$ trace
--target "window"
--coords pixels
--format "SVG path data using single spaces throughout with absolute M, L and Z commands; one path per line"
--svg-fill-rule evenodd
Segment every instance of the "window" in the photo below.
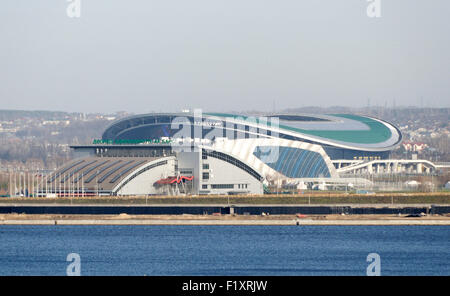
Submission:
M 304 149 L 280 146 L 257 146 L 253 153 L 256 157 L 260 158 L 264 163 L 273 169 L 290 178 L 312 178 L 317 177 L 321 174 L 326 177 L 330 177 L 330 175 L 327 164 L 320 153 Z M 275 162 L 264 161 L 262 157 L 263 155 L 263 151 L 270 151 L 270 149 L 278 149 L 279 156 Z
M 209 164 L 205 163 L 203 165 L 203 169 L 209 169 Z
M 211 187 L 213 189 L 232 189 L 234 188 L 234 184 L 212 184 Z
M 202 177 L 203 180 L 208 180 L 209 178 L 209 173 L 207 172 L 203 172 Z
M 208 185 L 207 184 L 203 184 L 202 187 L 202 189 L 208 189 Z

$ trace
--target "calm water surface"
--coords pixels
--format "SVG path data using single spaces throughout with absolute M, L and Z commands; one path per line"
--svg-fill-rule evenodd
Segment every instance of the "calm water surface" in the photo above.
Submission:
M 0 275 L 65 275 L 68 264 L 66 258 L 69 253 L 79 253 L 81 260 L 81 275 L 365 275 L 368 264 L 366 260 L 368 253 L 379 253 L 381 260 L 381 275 L 450 275 L 450 227 L 446 226 L 0 226 Z

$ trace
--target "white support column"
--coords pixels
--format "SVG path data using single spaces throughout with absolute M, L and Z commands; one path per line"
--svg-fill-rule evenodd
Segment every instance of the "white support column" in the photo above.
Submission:
M 423 169 L 423 167 L 422 163 L 418 163 L 417 166 L 417 173 L 420 173 L 418 174 L 422 173 Z
M 373 168 L 371 163 L 369 163 L 368 167 L 367 167 L 369 175 L 370 174 L 374 173 L 373 172 Z

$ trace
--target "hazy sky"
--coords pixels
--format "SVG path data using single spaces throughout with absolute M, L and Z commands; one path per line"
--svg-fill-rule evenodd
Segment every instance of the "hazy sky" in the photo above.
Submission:
M 113 112 L 121 110 L 138 113 L 157 111 L 173 112 L 186 108 L 202 108 L 209 111 L 272 110 L 275 101 L 276 109 L 310 106 L 340 105 L 360 107 L 369 105 L 409 105 L 439 107 L 450 107 L 450 0 L 381 0 L 381 18 L 368 18 L 366 11 L 368 0 L 143 0 L 81 0 L 81 18 L 68 18 L 66 10 L 69 3 L 65 0 L 2 0 L 0 6 L 0 109 L 55 110 L 89 112 Z

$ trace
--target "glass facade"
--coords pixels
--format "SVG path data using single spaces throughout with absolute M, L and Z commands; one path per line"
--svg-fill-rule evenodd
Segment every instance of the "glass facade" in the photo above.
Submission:
M 330 177 L 330 172 L 323 158 L 319 153 L 298 148 L 287 147 L 279 146 L 281 147 L 267 146 L 257 146 L 254 151 L 253 154 L 267 165 L 278 172 L 289 178 L 307 178 L 326 177 Z M 278 149 L 278 156 L 270 160 L 264 161 L 264 151 L 270 151 L 270 149 Z

